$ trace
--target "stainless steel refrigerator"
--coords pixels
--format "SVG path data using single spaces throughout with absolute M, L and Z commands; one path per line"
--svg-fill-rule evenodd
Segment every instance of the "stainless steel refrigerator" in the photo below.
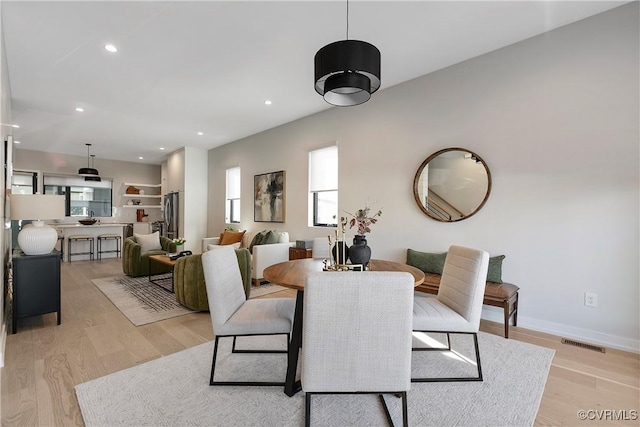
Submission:
M 164 232 L 166 237 L 172 239 L 180 237 L 179 234 L 179 192 L 172 192 L 164 195 Z

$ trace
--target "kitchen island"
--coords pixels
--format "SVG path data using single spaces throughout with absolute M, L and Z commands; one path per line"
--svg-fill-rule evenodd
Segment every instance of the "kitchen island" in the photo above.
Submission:
M 104 222 L 91 225 L 84 225 L 77 223 L 67 223 L 51 224 L 51 226 L 58 230 L 59 235 L 63 237 L 62 241 L 64 257 L 64 261 L 68 261 L 68 238 L 77 235 L 87 235 L 94 238 L 94 259 L 97 259 L 97 236 L 103 234 L 116 234 L 120 236 L 122 244 L 124 237 L 124 227 L 130 224 L 122 223 L 110 223 Z M 73 243 L 76 245 L 85 245 L 85 247 L 74 247 L 74 252 L 84 251 L 89 252 L 89 241 Z M 114 239 L 103 242 L 104 250 L 110 250 L 115 249 L 116 242 Z M 89 255 L 83 255 L 81 256 L 74 256 L 73 260 L 90 260 Z M 103 254 L 103 257 L 116 257 L 116 252 L 112 252 Z

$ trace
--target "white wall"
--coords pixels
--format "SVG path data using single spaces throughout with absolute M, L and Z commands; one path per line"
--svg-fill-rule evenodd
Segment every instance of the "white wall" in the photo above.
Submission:
M 207 154 L 205 150 L 189 147 L 185 147 L 185 183 L 184 226 L 182 234 L 187 240 L 185 247 L 195 253 L 201 253 L 201 245 L 200 238 L 206 235 L 207 227 L 207 214 L 205 208 L 207 197 L 207 173 L 208 169 Z
M 633 3 L 382 91 L 364 105 L 350 108 L 334 108 L 209 151 L 208 235 L 217 235 L 224 228 L 225 168 L 240 165 L 242 173 L 242 228 L 288 230 L 294 240 L 328 235 L 327 230 L 307 228 L 307 151 L 339 141 L 340 210 L 354 211 L 368 202 L 383 209 L 383 215 L 368 239 L 374 257 L 404 262 L 407 248 L 428 251 L 444 251 L 451 243 L 483 248 L 493 255 L 506 254 L 502 278 L 521 287 L 519 325 L 638 352 L 640 320 L 638 259 L 639 255 L 639 65 L 638 2 Z M 492 172 L 492 193 L 485 207 L 471 219 L 456 223 L 442 223 L 429 219 L 419 209 L 412 196 L 412 179 L 421 162 L 434 151 L 453 146 L 468 148 L 484 158 Z M 286 169 L 286 224 L 254 223 L 252 207 L 253 174 Z M 585 307 L 582 300 L 586 291 L 598 293 L 598 307 Z M 488 309 L 484 317 L 500 319 L 497 311 Z
M 7 124 L 12 123 L 11 104 L 11 93 L 2 25 L 2 6 L 0 3 L 0 123 Z M 0 252 L 2 255 L 2 262 L 0 266 L 0 278 L 5 276 L 4 269 L 11 255 L 9 252 L 11 248 L 11 234 L 10 229 L 6 226 L 11 223 L 6 214 L 5 206 L 6 200 L 4 196 L 0 198 L 0 209 L 4 224 L 0 229 Z M 4 290 L 0 294 L 0 367 L 4 366 L 4 353 L 7 329 L 7 320 L 8 313 L 5 309 L 5 300 Z M 5 165 L 4 142 L 11 133 L 11 127 L 4 125 L 0 125 L 0 141 L 4 147 L 0 151 L 0 164 Z M 5 186 L 4 172 L 2 173 L 0 180 L 0 186 L 3 190 Z
M 201 246 L 200 239 L 206 235 L 207 229 L 207 215 L 205 207 L 205 202 L 207 198 L 207 173 L 208 167 L 206 151 L 190 147 L 184 147 L 169 154 L 166 162 L 162 165 L 163 175 L 167 176 L 163 180 L 163 188 L 168 192 L 179 192 L 180 196 L 179 203 L 179 235 L 186 239 L 185 248 L 195 253 L 201 253 Z

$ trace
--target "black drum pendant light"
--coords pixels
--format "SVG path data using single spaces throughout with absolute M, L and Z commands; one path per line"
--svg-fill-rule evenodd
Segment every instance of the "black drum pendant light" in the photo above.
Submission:
M 331 43 L 320 49 L 316 54 L 314 59 L 315 65 L 315 91 L 323 96 L 327 103 L 337 106 L 352 106 L 361 104 L 369 100 L 372 94 L 378 90 L 380 86 L 381 55 L 379 50 L 371 44 L 363 41 L 349 39 L 348 31 L 349 7 L 347 0 L 347 39 Z
M 101 182 L 101 177 L 96 175 L 91 175 L 93 176 L 86 176 L 85 175 L 84 180 L 87 181 Z M 91 154 L 91 168 L 93 168 L 94 164 L 95 155 Z
M 88 153 L 88 166 L 85 168 L 79 168 L 78 174 L 85 177 L 85 181 L 100 181 L 99 173 L 97 169 L 93 168 L 90 164 L 90 155 L 89 151 L 90 151 L 91 144 L 88 143 L 86 144 Z

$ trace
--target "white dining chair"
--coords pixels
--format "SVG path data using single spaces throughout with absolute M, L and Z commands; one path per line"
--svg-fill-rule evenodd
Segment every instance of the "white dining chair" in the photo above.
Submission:
M 330 256 L 330 252 L 328 242 L 328 237 L 324 237 L 320 238 L 314 238 L 312 248 L 312 255 L 314 259 L 328 259 Z
M 450 334 L 464 334 L 473 336 L 478 377 L 456 377 L 436 378 L 426 377 L 412 378 L 413 382 L 475 381 L 482 381 L 482 373 L 480 355 L 477 336 L 479 329 L 481 313 L 488 268 L 489 254 L 483 251 L 459 246 L 451 246 L 448 251 L 437 296 L 436 298 L 416 296 L 414 301 L 413 330 L 417 332 L 438 332 L 446 334 L 447 344 L 446 348 L 436 347 L 414 347 L 413 351 L 452 351 Z
M 210 381 L 210 385 L 267 385 L 271 386 L 284 385 L 284 382 L 259 381 L 214 381 L 216 362 L 219 340 L 223 337 L 233 337 L 232 353 L 287 353 L 287 350 L 242 350 L 236 349 L 236 336 L 286 335 L 288 347 L 293 321 L 295 300 L 291 298 L 275 298 L 253 299 L 247 300 L 236 255 L 232 246 L 218 246 L 202 254 L 202 261 L 209 306 L 215 336 L 215 340 Z
M 393 424 L 382 393 L 400 394 L 402 400 L 403 425 L 408 426 L 407 392 L 410 388 L 412 315 L 414 280 L 412 274 L 400 272 L 316 272 L 309 275 L 306 280 L 304 296 L 301 382 L 305 397 L 305 425 L 311 425 L 311 404 L 313 396 L 319 394 L 380 394 L 388 421 Z

